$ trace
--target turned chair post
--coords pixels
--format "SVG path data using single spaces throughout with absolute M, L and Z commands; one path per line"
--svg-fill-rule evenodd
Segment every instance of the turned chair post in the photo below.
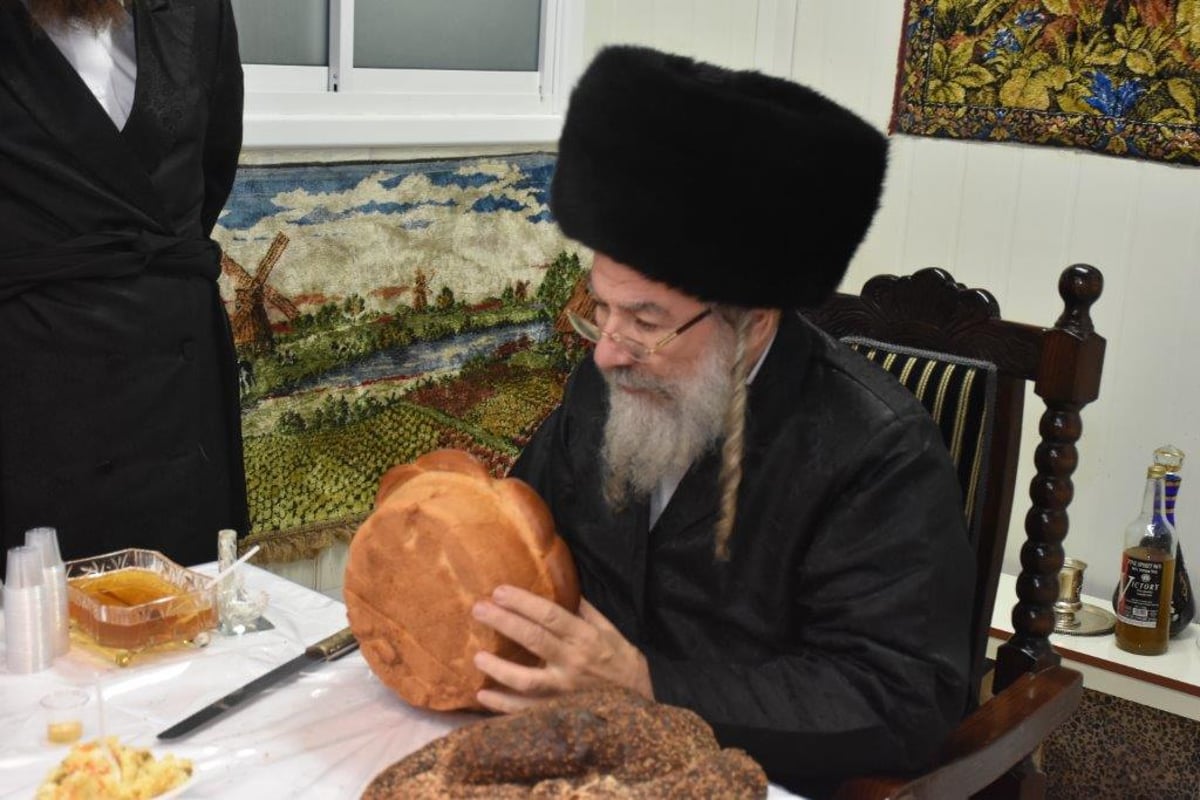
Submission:
M 1098 396 L 1106 340 L 1096 334 L 1088 311 L 1103 291 L 1102 273 L 1087 265 L 1073 265 L 1063 272 L 1057 288 L 1066 308 L 1053 327 L 1046 330 L 1034 388 L 1047 405 L 1039 424 L 1040 441 L 1034 456 L 1036 471 L 1028 489 L 1032 504 L 1025 518 L 1026 539 L 1021 549 L 1021 570 L 1016 583 L 1018 601 L 1012 612 L 1013 636 L 998 648 L 993 683 L 994 691 L 1001 691 L 1023 673 L 1035 671 L 1061 661 L 1048 642 L 1055 625 L 1053 606 L 1058 594 L 1058 577 L 1064 558 L 1062 543 L 1070 529 L 1067 508 L 1075 493 L 1071 477 L 1079 461 L 1075 444 L 1082 432 L 1081 409 Z

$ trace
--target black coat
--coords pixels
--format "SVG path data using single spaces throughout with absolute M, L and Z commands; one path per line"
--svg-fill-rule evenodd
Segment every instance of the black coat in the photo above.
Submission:
M 217 529 L 230 526 L 245 534 L 247 523 L 235 362 L 228 322 L 218 291 L 219 249 L 208 237 L 232 186 L 241 142 L 242 80 L 233 16 L 228 0 L 135 0 L 137 78 L 131 117 L 120 132 L 52 41 L 37 30 L 20 2 L 0 2 L 0 531 L 5 549 L 21 542 L 28 526 L 56 526 L 66 559 L 132 546 L 155 548 L 186 564 L 214 559 Z
M 532 484 L 546 500 L 579 568 L 583 594 L 647 655 L 657 700 L 692 708 L 710 723 L 724 745 L 744 748 L 764 766 L 772 780 L 807 793 L 820 793 L 840 777 L 916 767 L 926 762 L 965 709 L 969 668 L 969 622 L 974 575 L 957 479 L 937 429 L 922 406 L 888 374 L 817 330 L 799 316 L 785 314 L 777 337 L 750 389 L 744 468 L 729 562 L 713 560 L 713 528 L 717 517 L 719 456 L 713 452 L 692 467 L 650 533 L 645 502 L 614 516 L 602 499 L 599 455 L 607 400 L 603 380 L 590 358 L 573 373 L 560 405 L 520 457 L 511 474 Z

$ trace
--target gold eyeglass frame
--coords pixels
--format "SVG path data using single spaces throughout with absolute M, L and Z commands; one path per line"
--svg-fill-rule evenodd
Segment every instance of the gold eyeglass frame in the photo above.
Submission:
M 610 333 L 603 330 L 594 321 L 585 318 L 570 310 L 566 312 L 569 321 L 576 332 L 589 341 L 598 344 L 601 338 L 607 337 L 612 343 L 620 347 L 636 361 L 645 361 L 694 326 L 713 313 L 713 308 L 708 306 L 660 339 L 653 346 L 647 346 L 618 332 Z

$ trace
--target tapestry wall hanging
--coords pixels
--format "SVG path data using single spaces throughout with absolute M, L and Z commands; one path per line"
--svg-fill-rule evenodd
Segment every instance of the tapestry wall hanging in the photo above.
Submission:
M 1200 0 L 907 0 L 891 131 L 918 135 L 1077 147 L 1107 154 L 1200 166 Z
M 583 274 L 577 247 L 561 235 L 545 204 L 554 155 L 522 155 L 420 162 L 243 166 L 214 235 L 223 248 L 221 286 L 238 353 L 251 529 L 247 542 L 261 543 L 266 562 L 309 558 L 336 539 L 347 540 L 372 506 L 380 475 L 391 466 L 443 446 L 474 451 L 498 476 L 506 473 L 524 443 L 558 401 L 566 375 L 584 351 L 559 318 Z

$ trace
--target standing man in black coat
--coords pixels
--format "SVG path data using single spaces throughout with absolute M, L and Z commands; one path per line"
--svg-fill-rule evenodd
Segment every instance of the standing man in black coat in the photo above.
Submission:
M 222 528 L 248 530 L 236 366 L 229 326 L 218 291 L 219 249 L 209 236 L 232 186 L 241 144 L 242 78 L 234 19 L 226 0 L 0 0 L 0 531 L 5 549 L 22 542 L 25 529 L 43 524 L 57 528 L 63 556 L 70 559 L 132 546 L 156 549 L 185 565 L 215 559 L 217 531 Z
M 974 570 L 957 478 L 933 420 L 913 396 L 886 373 L 812 326 L 797 310 L 818 304 L 835 289 L 877 209 L 886 165 L 886 139 L 857 116 L 803 86 L 756 73 L 736 72 L 643 48 L 615 47 L 600 52 L 573 92 L 560 144 L 550 206 L 565 233 L 595 250 L 589 283 L 594 312 L 571 321 L 596 348 L 571 376 L 560 406 L 545 422 L 511 471 L 542 494 L 576 560 L 585 599 L 578 615 L 510 586 L 475 605 L 475 617 L 545 659 L 542 667 L 525 667 L 481 652 L 474 663 L 497 682 L 478 699 L 496 711 L 512 711 L 561 693 L 604 683 L 622 684 L 660 701 L 692 708 L 711 724 L 722 744 L 746 749 L 774 780 L 809 795 L 822 794 L 848 776 L 922 767 L 966 709 Z

